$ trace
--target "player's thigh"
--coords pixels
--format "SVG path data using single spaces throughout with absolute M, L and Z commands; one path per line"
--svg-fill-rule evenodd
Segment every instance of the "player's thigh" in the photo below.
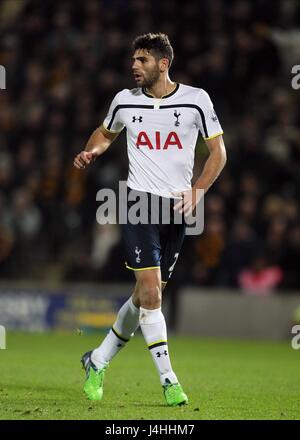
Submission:
M 137 287 L 141 285 L 145 286 L 145 287 L 149 286 L 153 287 L 154 286 L 160 287 L 158 288 L 161 289 L 161 271 L 160 267 L 152 269 L 135 271 L 134 272 L 136 280 L 136 285 Z
M 135 271 L 141 271 L 161 268 L 160 267 L 161 253 L 161 248 L 159 231 L 157 225 L 145 224 L 138 224 L 134 225 L 130 224 L 121 224 L 122 236 L 122 240 L 124 245 L 126 256 L 126 260 L 125 264 L 128 269 Z
M 185 232 L 185 224 L 171 224 L 168 233 L 164 239 L 164 242 L 162 247 L 161 268 L 161 275 L 162 283 L 166 284 L 170 278 L 172 274 L 178 259 L 182 246 L 184 240 Z
M 137 291 L 139 302 L 142 307 L 149 308 L 156 308 L 160 307 L 161 303 L 161 275 L 160 268 L 154 268 L 156 269 L 143 270 L 134 272 L 136 277 L 137 285 Z
M 146 281 L 148 282 L 147 276 L 142 275 L 142 271 L 138 271 L 140 272 L 135 272 L 136 278 L 136 282 L 133 294 L 132 296 L 134 304 L 138 307 L 140 307 L 140 292 L 139 290 L 141 286 L 141 282 L 145 282 Z M 161 272 L 159 268 L 159 276 L 157 273 L 153 278 L 151 277 L 150 281 L 150 285 L 155 286 L 156 286 L 160 278 L 161 281 Z M 167 284 L 168 283 L 160 281 L 160 294 L 162 294 Z

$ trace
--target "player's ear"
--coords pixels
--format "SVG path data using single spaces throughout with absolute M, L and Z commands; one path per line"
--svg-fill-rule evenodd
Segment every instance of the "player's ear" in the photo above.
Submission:
M 159 60 L 159 67 L 161 72 L 165 72 L 169 67 L 169 60 L 167 58 L 163 58 Z

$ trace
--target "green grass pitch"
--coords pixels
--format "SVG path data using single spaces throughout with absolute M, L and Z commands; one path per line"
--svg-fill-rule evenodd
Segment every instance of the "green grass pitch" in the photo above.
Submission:
M 128 345 L 112 362 L 106 374 L 103 400 L 99 402 L 88 402 L 83 394 L 84 373 L 79 362 L 82 353 L 98 345 L 104 334 L 83 335 L 54 333 L 50 334 L 7 333 L 7 350 L 0 350 L 0 419 L 79 419 L 122 420 L 141 419 L 149 420 L 260 419 L 300 419 L 300 350 L 293 350 L 288 342 L 280 343 L 187 338 L 170 336 L 169 347 L 173 366 L 190 400 L 189 406 L 170 408 L 166 406 L 155 366 L 141 336 L 137 335 Z

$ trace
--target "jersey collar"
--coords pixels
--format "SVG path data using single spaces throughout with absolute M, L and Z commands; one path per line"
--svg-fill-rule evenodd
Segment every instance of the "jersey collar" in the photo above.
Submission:
M 178 90 L 180 85 L 181 84 L 177 83 L 175 89 L 170 93 L 166 95 L 163 95 L 161 99 L 169 98 L 170 97 L 175 94 Z M 154 96 L 146 92 L 144 88 L 142 88 L 142 93 L 146 96 L 150 98 L 155 98 Z

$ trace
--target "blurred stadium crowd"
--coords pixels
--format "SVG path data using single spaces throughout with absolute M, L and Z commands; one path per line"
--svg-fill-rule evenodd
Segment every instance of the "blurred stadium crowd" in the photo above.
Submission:
M 173 80 L 206 89 L 211 96 L 223 127 L 228 156 L 227 167 L 205 198 L 205 231 L 201 236 L 187 237 L 174 274 L 174 282 L 204 286 L 239 287 L 255 293 L 269 292 L 277 288 L 296 289 L 300 287 L 300 278 L 297 273 L 300 259 L 300 168 L 299 92 L 291 88 L 291 68 L 300 58 L 300 5 L 299 1 L 257 0 L 250 1 L 196 0 L 185 1 L 111 0 L 42 0 L 2 0 L 0 4 L 0 64 L 6 67 L 7 89 L 0 92 L 0 277 L 66 280 L 132 280 L 132 273 L 124 268 L 123 250 L 117 225 L 98 226 L 94 217 L 97 209 L 96 192 L 103 187 L 117 188 L 119 179 L 127 179 L 127 160 L 125 134 L 121 135 L 109 150 L 86 172 L 77 171 L 72 164 L 74 155 L 83 148 L 90 134 L 102 121 L 114 94 L 123 88 L 135 88 L 131 72 L 131 42 L 136 35 L 151 31 L 161 31 L 168 34 L 175 51 L 175 59 L 170 74 Z M 199 139 L 196 152 L 195 177 L 199 174 L 208 153 L 203 140 Z

